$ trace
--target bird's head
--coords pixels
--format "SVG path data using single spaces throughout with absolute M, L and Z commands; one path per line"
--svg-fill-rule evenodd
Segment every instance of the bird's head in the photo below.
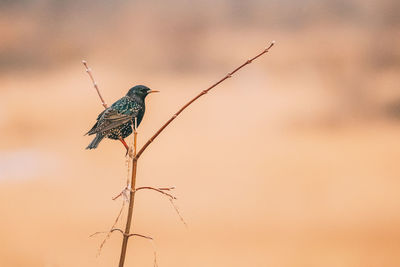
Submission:
M 160 92 L 156 90 L 151 90 L 151 89 L 143 85 L 137 85 L 133 87 L 128 91 L 127 96 L 131 97 L 132 98 L 139 97 L 143 99 L 149 94 L 152 93 Z

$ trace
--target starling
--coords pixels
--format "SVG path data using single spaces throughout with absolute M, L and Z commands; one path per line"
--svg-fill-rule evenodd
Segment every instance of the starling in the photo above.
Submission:
M 91 135 L 96 133 L 96 136 L 86 149 L 95 149 L 97 147 L 104 137 L 116 140 L 121 140 L 127 149 L 129 149 L 124 140 L 124 138 L 128 137 L 133 131 L 132 127 L 135 127 L 135 118 L 136 120 L 136 127 L 138 127 L 142 120 L 145 110 L 145 99 L 148 94 L 160 91 L 151 90 L 147 87 L 142 85 L 138 85 L 131 88 L 125 96 L 118 100 L 98 115 L 97 121 L 93 127 L 85 134 Z

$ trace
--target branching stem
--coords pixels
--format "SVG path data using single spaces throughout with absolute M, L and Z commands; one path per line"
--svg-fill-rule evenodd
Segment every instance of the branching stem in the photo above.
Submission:
M 265 54 L 274 46 L 275 42 L 276 41 L 272 41 L 268 47 L 267 47 L 261 52 L 252 58 L 248 60 L 226 75 L 221 79 L 212 85 L 208 88 L 202 91 L 196 96 L 188 102 L 171 117 L 168 121 L 164 123 L 160 129 L 147 141 L 139 151 L 136 156 L 137 160 L 147 148 L 158 136 L 175 118 L 189 106 L 199 98 L 204 95 L 206 94 L 212 89 L 227 79 L 232 77 L 235 73 L 245 66 L 251 63 L 256 59 Z
M 137 163 L 138 160 L 142 154 L 154 140 L 158 137 L 161 132 L 189 106 L 198 99 L 202 96 L 206 94 L 215 87 L 227 79 L 232 77 L 235 73 L 245 66 L 251 63 L 256 59 L 265 54 L 272 48 L 275 42 L 274 41 L 261 52 L 252 58 L 246 61 L 242 64 L 226 75 L 221 79 L 212 85 L 208 88 L 202 91 L 196 96 L 188 102 L 175 113 L 168 121 L 164 123 L 161 127 L 143 146 L 139 151 L 132 159 L 133 164 L 131 184 L 131 188 L 135 188 L 136 179 Z M 120 258 L 119 267 L 123 267 L 124 265 L 125 258 L 130 229 L 133 211 L 133 206 L 135 194 L 131 190 L 130 195 L 130 200 L 129 204 L 128 217 L 125 229 Z
M 136 120 L 134 123 L 134 151 L 132 157 L 132 169 L 130 183 L 128 183 L 129 195 L 129 204 L 127 220 L 124 231 L 117 228 L 112 229 L 110 232 L 117 231 L 121 232 L 123 236 L 119 265 L 119 267 L 123 267 L 124 265 L 126 254 L 129 237 L 134 236 L 139 236 L 153 241 L 151 237 L 130 233 L 132 222 L 135 194 L 138 190 L 147 189 L 153 190 L 163 194 L 169 197 L 169 199 L 180 217 L 183 223 L 185 223 L 177 208 L 172 201 L 176 198 L 175 197 L 165 192 L 173 188 L 164 188 L 142 187 L 136 188 L 136 182 L 137 164 L 138 160 L 143 153 L 149 146 L 169 124 L 181 114 L 185 109 L 202 96 L 206 94 L 215 87 L 234 75 L 238 71 L 255 60 L 268 52 L 274 46 L 275 42 L 273 41 L 269 46 L 255 56 L 249 59 L 219 80 L 208 88 L 202 91 L 178 110 L 170 119 L 165 122 L 143 146 L 138 152 L 136 151 L 137 141 Z M 86 71 L 89 75 L 105 109 L 108 107 L 104 100 L 92 75 L 91 71 L 88 67 L 86 61 L 82 61 L 86 69 Z M 120 196 L 124 191 L 116 197 Z M 156 266 L 156 259 L 154 263 Z

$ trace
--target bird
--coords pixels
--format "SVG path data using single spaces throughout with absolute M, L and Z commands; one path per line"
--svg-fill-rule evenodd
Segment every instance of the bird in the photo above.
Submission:
M 145 111 L 145 99 L 148 94 L 160 92 L 156 90 L 152 90 L 146 86 L 142 85 L 137 85 L 129 89 L 126 95 L 115 102 L 98 115 L 97 121 L 94 125 L 85 135 L 92 135 L 96 134 L 95 138 L 92 141 L 85 149 L 96 149 L 104 137 L 115 140 L 120 140 L 124 145 L 128 153 L 129 147 L 124 140 L 124 138 L 128 137 L 133 131 L 132 127 L 138 127 L 142 121 Z

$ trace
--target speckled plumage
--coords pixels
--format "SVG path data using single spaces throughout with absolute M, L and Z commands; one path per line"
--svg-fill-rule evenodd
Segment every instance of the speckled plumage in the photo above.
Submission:
M 95 149 L 104 137 L 116 140 L 126 138 L 133 132 L 132 128 L 136 117 L 136 126 L 138 127 L 140 124 L 144 115 L 145 109 L 145 99 L 148 94 L 152 92 L 148 87 L 141 85 L 133 87 L 128 91 L 127 95 L 117 101 L 98 115 L 97 121 L 90 131 L 86 134 L 91 135 L 96 134 L 96 136 L 86 149 Z

